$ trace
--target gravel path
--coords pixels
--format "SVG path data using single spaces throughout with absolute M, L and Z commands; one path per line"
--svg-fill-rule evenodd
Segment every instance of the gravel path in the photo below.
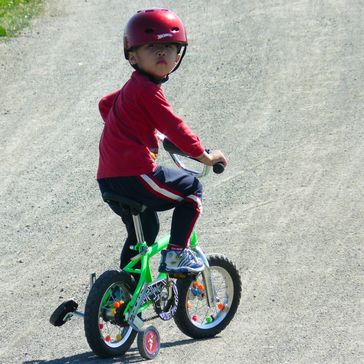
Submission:
M 204 213 L 198 224 L 199 235 L 205 251 L 226 254 L 237 263 L 243 282 L 243 294 L 237 317 L 216 339 L 196 342 L 181 334 L 173 323 L 156 321 L 163 344 L 156 363 L 346 363 L 364 363 L 363 274 L 364 209 L 363 196 L 363 124 L 364 84 L 363 1 L 343 1 L 265 0 L 260 2 L 222 1 L 144 1 L 48 0 L 46 14 L 18 38 L 0 45 L 0 160 L 1 164 L 0 299 L 0 363 L 97 363 L 84 338 L 82 321 L 74 320 L 57 330 L 48 323 L 50 313 L 63 300 L 73 296 L 83 305 L 87 295 L 89 274 L 115 267 L 125 232 L 118 219 L 101 201 L 95 180 L 98 141 L 102 126 L 96 105 L 102 95 L 119 87 L 128 79 L 131 69 L 122 58 L 121 33 L 127 20 L 137 9 L 154 5 L 172 8 L 186 21 L 190 43 L 189 51 L 180 69 L 164 87 L 173 107 L 200 136 L 206 146 L 223 150 L 229 156 L 230 166 L 222 176 L 209 175 L 203 182 L 205 187 Z M 142 362 L 135 344 L 125 357 L 102 363 Z M 162 213 L 162 235 L 169 230 L 170 214 Z

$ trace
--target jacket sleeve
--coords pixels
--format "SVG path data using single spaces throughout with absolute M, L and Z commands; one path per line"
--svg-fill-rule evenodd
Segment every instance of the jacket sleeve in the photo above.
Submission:
M 166 99 L 162 88 L 157 87 L 155 88 L 149 88 L 144 90 L 141 94 L 141 99 L 140 101 L 149 117 L 149 121 L 153 127 L 165 135 L 181 150 L 192 157 L 199 157 L 205 150 L 200 141 L 199 137 L 195 134 L 192 131 L 183 121 L 183 120 L 174 113 L 171 107 Z
M 117 90 L 104 96 L 99 102 L 99 111 L 104 122 L 106 122 L 109 112 L 113 105 L 115 99 L 118 95 L 120 92 L 120 90 Z

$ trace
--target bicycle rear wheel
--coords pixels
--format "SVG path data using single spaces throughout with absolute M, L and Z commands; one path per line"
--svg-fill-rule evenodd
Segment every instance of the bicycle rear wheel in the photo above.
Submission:
M 201 273 L 197 276 L 178 280 L 177 284 L 179 301 L 177 311 L 174 317 L 177 326 L 186 335 L 196 339 L 201 339 L 213 337 L 224 329 L 230 322 L 233 318 L 237 310 L 241 296 L 241 282 L 239 274 L 236 267 L 229 259 L 222 255 L 209 255 L 207 257 L 210 267 L 211 281 L 216 304 L 213 308 L 208 306 L 206 291 L 206 283 Z
M 123 320 L 123 308 L 130 299 L 135 288 L 130 275 L 124 272 L 114 271 L 106 271 L 98 278 L 92 287 L 88 296 L 85 308 L 84 325 L 85 333 L 89 346 L 95 354 L 101 357 L 114 357 L 123 355 L 131 346 L 137 334 L 137 332 Z

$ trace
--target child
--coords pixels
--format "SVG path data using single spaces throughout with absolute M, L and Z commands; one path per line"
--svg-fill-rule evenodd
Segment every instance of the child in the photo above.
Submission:
M 135 70 L 130 79 L 122 88 L 102 98 L 99 104 L 100 113 L 104 121 L 104 127 L 99 146 L 99 162 L 97 178 L 101 192 L 110 191 L 140 202 L 148 207 L 141 215 L 144 236 L 148 245 L 154 243 L 159 230 L 159 222 L 156 212 L 174 208 L 169 246 L 162 253 L 159 271 L 169 273 L 196 273 L 203 270 L 203 264 L 188 247 L 189 239 L 201 210 L 202 187 L 197 179 L 180 170 L 158 166 L 156 160 L 158 149 L 157 130 L 164 134 L 185 153 L 210 166 L 221 161 L 225 166 L 227 162 L 222 152 L 217 151 L 207 154 L 199 139 L 179 117 L 173 112 L 164 95 L 161 84 L 167 81 L 169 74 L 176 70 L 181 62 L 187 48 L 187 39 L 183 23 L 171 10 L 154 8 L 137 12 L 129 21 L 126 27 L 124 37 L 124 56 Z M 120 268 L 124 267 L 135 253 L 129 248 L 136 240 L 132 218 L 113 207 L 114 212 L 120 215 L 126 226 L 128 235 L 121 254 Z

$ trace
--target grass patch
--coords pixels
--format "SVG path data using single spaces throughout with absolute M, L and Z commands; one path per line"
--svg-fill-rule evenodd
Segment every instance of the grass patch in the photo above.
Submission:
M 42 8 L 42 0 L 0 0 L 0 37 L 12 37 L 16 36 L 19 32 L 21 30 L 29 24 L 31 20 L 35 15 L 39 14 Z

